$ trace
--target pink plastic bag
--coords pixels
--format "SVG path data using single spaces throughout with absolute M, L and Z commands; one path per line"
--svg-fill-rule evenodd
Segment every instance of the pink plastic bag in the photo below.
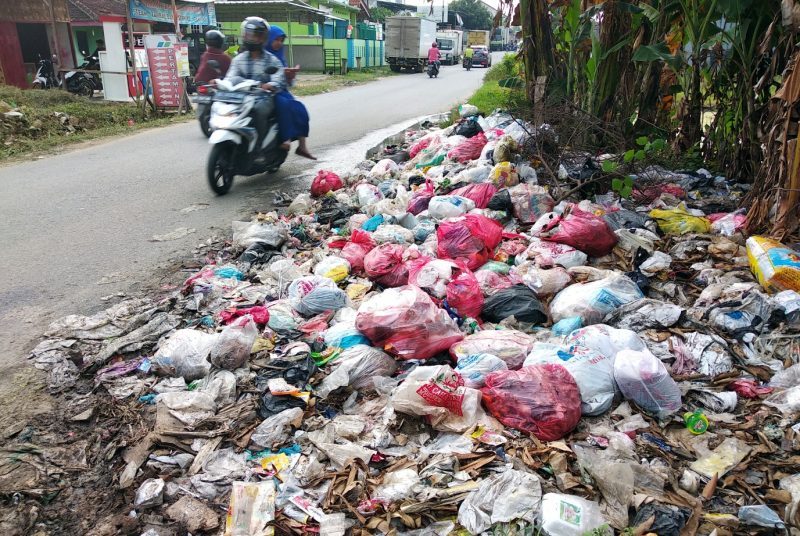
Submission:
M 495 371 L 486 376 L 485 385 L 482 390 L 484 404 L 492 415 L 505 425 L 526 432 L 532 433 L 541 441 L 555 441 L 560 439 L 577 426 L 581 416 L 581 402 L 579 389 L 571 374 L 563 366 L 555 364 L 525 366 L 517 371 Z
M 320 197 L 330 192 L 343 188 L 343 182 L 339 176 L 331 171 L 320 170 L 312 182 L 311 187 L 311 195 L 314 197 Z
M 349 240 L 344 246 L 341 251 L 341 256 L 350 263 L 352 272 L 361 272 L 364 268 L 364 261 L 365 257 L 375 246 L 375 245 L 369 233 L 361 229 L 354 229 Z
M 508 277 L 492 271 L 490 270 L 479 270 L 475 272 L 475 276 L 479 284 L 481 291 L 485 297 L 493 294 L 500 290 L 513 286 L 515 283 L 511 281 Z
M 447 156 L 451 159 L 461 163 L 466 163 L 472 160 L 477 160 L 480 156 L 483 148 L 487 142 L 486 135 L 482 132 L 481 132 L 471 138 L 469 138 L 450 151 Z
M 408 284 L 409 267 L 407 261 L 420 257 L 417 251 L 406 253 L 406 249 L 402 246 L 397 244 L 385 243 L 371 250 L 364 258 L 364 269 L 367 276 L 384 287 L 396 287 Z
M 433 182 L 427 179 L 424 189 L 422 188 L 415 192 L 408 202 L 407 211 L 413 215 L 417 215 L 427 209 L 431 199 L 435 196 Z
M 493 183 L 478 183 L 468 185 L 450 192 L 450 195 L 460 196 L 472 200 L 475 204 L 476 208 L 485 209 L 492 197 L 497 193 L 498 189 Z
M 446 292 L 448 305 L 458 313 L 462 317 L 479 318 L 484 302 L 484 298 L 478 281 L 474 274 L 464 266 L 459 274 L 448 284 Z
M 418 153 L 430 146 L 433 140 L 433 137 L 424 137 L 411 146 L 409 150 L 409 155 L 412 159 L 416 157 Z
M 356 328 L 376 346 L 403 359 L 427 359 L 447 349 L 464 337 L 455 323 L 444 310 L 440 309 L 424 291 L 411 285 L 396 288 L 388 289 L 365 301 L 359 309 L 356 318 Z
M 617 242 L 617 237 L 603 219 L 581 210 L 574 206 L 569 214 L 559 216 L 552 221 L 548 225 L 540 235 L 542 239 L 571 246 L 593 257 L 600 257 L 610 254 Z
M 552 211 L 555 204 L 554 200 L 546 190 L 541 186 L 533 184 L 523 183 L 509 189 L 515 217 L 523 223 L 534 223 L 540 216 Z
M 457 362 L 468 355 L 489 354 L 496 356 L 506 363 L 510 369 L 517 369 L 521 367 L 537 341 L 530 336 L 517 330 L 483 330 L 467 336 L 461 341 L 450 348 L 451 355 Z
M 437 254 L 439 258 L 445 259 L 462 260 L 470 270 L 475 270 L 484 264 L 492 257 L 494 249 L 499 245 L 502 235 L 502 227 L 495 221 L 480 215 L 469 214 L 462 217 L 446 219 L 437 227 Z

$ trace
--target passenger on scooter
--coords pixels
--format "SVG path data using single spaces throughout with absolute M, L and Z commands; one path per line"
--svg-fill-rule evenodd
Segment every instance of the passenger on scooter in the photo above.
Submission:
M 291 141 L 298 141 L 297 155 L 313 160 L 317 160 L 309 151 L 307 145 L 307 138 L 309 134 L 309 116 L 306 108 L 301 102 L 297 101 L 287 89 L 277 94 L 275 99 L 276 111 L 282 143 L 281 148 L 287 151 L 291 150 Z M 285 57 L 284 43 L 286 36 L 285 32 L 277 26 L 271 25 L 266 50 L 279 59 L 284 66 L 288 87 L 292 85 L 299 67 L 288 68 Z
M 429 64 L 436 64 L 437 70 L 440 65 L 440 61 L 441 53 L 438 47 L 438 42 L 433 42 L 431 47 L 428 53 L 428 60 Z
M 245 80 L 252 80 L 261 82 L 261 89 L 277 94 L 286 89 L 285 73 L 282 63 L 274 55 L 265 53 L 264 49 L 269 33 L 269 24 L 263 19 L 259 17 L 247 17 L 241 25 L 241 42 L 246 50 L 234 57 L 225 79 L 235 84 Z M 263 99 L 256 104 L 252 111 L 253 118 L 258 135 L 257 144 L 260 146 L 267 132 L 267 127 L 269 118 L 274 109 L 274 99 Z M 271 68 L 277 69 L 272 75 L 266 71 Z
M 203 83 L 207 83 L 219 78 L 224 78 L 231 64 L 231 57 L 224 52 L 223 48 L 225 41 L 225 37 L 223 33 L 217 30 L 209 30 L 205 35 L 206 52 L 202 53 L 200 64 L 195 76 L 195 82 L 199 84 Z M 215 60 L 220 66 L 218 71 L 207 64 L 210 60 Z

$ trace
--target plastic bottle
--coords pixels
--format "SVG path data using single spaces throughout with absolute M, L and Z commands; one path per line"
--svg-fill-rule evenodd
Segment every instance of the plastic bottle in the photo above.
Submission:
M 709 419 L 699 410 L 695 410 L 697 411 L 684 413 L 683 419 L 689 432 L 695 435 L 700 435 L 706 432 L 709 426 Z
M 600 534 L 614 535 L 601 513 L 599 504 L 576 496 L 556 493 L 548 493 L 543 496 L 541 512 L 542 528 L 545 533 L 551 536 L 581 536 L 601 527 L 605 527 L 604 532 L 599 530 Z

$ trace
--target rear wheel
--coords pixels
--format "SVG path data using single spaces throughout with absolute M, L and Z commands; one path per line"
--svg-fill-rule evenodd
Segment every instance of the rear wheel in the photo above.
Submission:
M 80 81 L 76 88 L 76 94 L 86 97 L 92 97 L 94 92 L 94 87 L 92 83 L 88 80 L 85 79 Z
M 401 71 L 401 67 L 398 65 L 390 65 L 390 69 L 392 72 L 396 72 L 396 73 Z
M 235 147 L 233 143 L 228 142 L 214 145 L 209 156 L 207 166 L 207 176 L 211 189 L 218 195 L 223 195 L 227 193 L 232 186 L 235 174 L 234 169 L 233 158 Z
M 211 129 L 209 124 L 210 116 L 210 107 L 207 107 L 201 114 L 199 117 L 199 123 L 201 130 L 206 137 L 210 137 L 211 133 Z

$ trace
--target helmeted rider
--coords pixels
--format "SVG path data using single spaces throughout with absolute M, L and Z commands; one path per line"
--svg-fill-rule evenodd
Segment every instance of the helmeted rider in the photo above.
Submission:
M 438 47 L 438 42 L 433 42 L 431 47 L 428 53 L 428 60 L 429 64 L 436 64 L 437 68 L 438 68 L 440 64 L 441 52 Z
M 472 62 L 474 55 L 474 49 L 470 46 L 465 49 L 464 56 L 464 60 L 465 64 L 468 62 Z
M 224 78 L 231 64 L 231 57 L 224 51 L 225 35 L 219 30 L 213 29 L 206 32 L 205 37 L 206 50 L 201 57 L 201 61 L 195 76 L 196 83 L 206 83 L 219 78 Z M 208 65 L 209 60 L 216 60 L 220 66 L 218 71 Z
M 270 27 L 266 21 L 259 17 L 248 17 L 241 23 L 240 38 L 244 51 L 234 57 L 225 79 L 235 84 L 245 80 L 252 80 L 261 82 L 260 86 L 263 90 L 275 93 L 282 91 L 286 88 L 286 80 L 283 65 L 276 57 L 263 51 L 267 41 Z M 252 113 L 258 134 L 257 146 L 260 146 L 266 134 L 268 121 L 270 116 L 274 109 L 273 99 L 261 99 L 253 108 Z M 272 67 L 276 69 L 275 73 L 271 75 L 266 71 Z

